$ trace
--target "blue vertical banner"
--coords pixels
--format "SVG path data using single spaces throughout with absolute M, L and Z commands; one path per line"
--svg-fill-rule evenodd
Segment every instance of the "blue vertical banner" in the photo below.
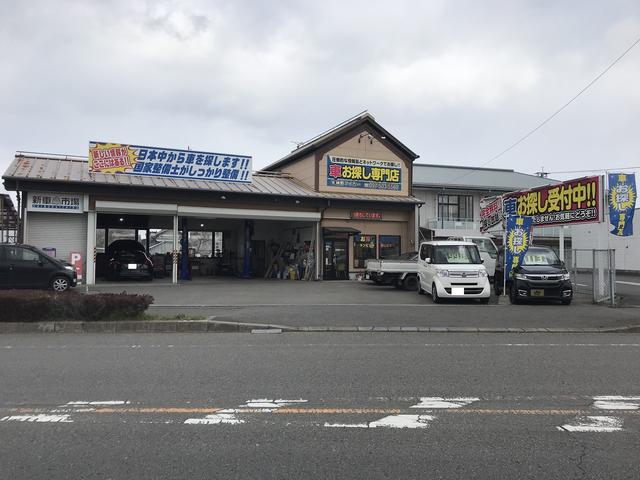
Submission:
M 608 199 L 609 206 L 610 222 L 613 227 L 610 233 L 617 236 L 629 236 L 633 235 L 633 220 L 637 195 L 635 179 L 635 174 L 613 173 L 608 173 L 609 192 Z
M 506 230 L 505 269 L 505 278 L 509 278 L 512 270 L 520 266 L 525 255 L 531 243 L 533 221 L 532 217 L 512 215 L 507 217 Z

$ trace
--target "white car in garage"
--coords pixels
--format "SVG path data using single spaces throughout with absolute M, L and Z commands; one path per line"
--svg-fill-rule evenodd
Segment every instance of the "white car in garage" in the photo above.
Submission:
M 490 296 L 490 284 L 487 271 L 484 265 L 477 246 L 472 242 L 460 241 L 429 241 L 421 244 L 418 259 L 418 292 L 422 294 L 429 292 L 435 304 L 446 298 L 463 298 L 478 299 L 483 303 L 488 303 Z

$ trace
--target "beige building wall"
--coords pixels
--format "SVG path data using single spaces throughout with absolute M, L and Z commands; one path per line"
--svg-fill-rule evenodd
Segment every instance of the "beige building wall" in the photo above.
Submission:
M 315 159 L 315 155 L 310 155 L 287 165 L 282 168 L 282 172 L 289 174 L 295 179 L 315 190 L 315 167 L 314 163 Z
M 399 163 L 401 168 L 401 190 L 397 191 L 353 188 L 343 187 L 331 187 L 327 186 L 327 159 L 325 154 L 320 161 L 319 170 L 319 191 L 342 193 L 351 193 L 373 195 L 398 196 L 405 196 L 409 195 L 410 167 L 404 161 L 391 150 L 384 145 L 378 138 L 373 137 L 372 144 L 367 136 L 370 133 L 365 131 L 361 134 L 357 134 L 349 140 L 328 152 L 329 156 L 339 156 L 364 159 L 394 161 Z
M 354 220 L 350 219 L 350 213 L 351 209 L 326 209 L 323 215 L 321 227 L 350 227 L 358 230 L 365 235 L 395 235 L 401 237 L 401 253 L 409 251 L 415 250 L 414 211 L 391 211 L 371 209 L 382 212 L 383 216 L 383 220 Z M 359 273 L 364 271 L 364 268 L 354 268 L 354 245 L 353 236 L 350 236 L 348 244 L 349 254 L 349 271 L 353 273 Z

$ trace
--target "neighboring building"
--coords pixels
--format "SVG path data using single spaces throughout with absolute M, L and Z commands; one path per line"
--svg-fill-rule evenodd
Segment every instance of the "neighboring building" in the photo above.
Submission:
M 480 200 L 485 197 L 494 196 L 514 191 L 528 189 L 551 184 L 558 181 L 543 177 L 521 173 L 508 169 L 482 168 L 414 163 L 413 176 L 413 195 L 424 202 L 419 214 L 419 224 L 421 236 L 426 239 L 454 236 L 477 235 L 480 231 Z M 538 228 L 535 235 L 538 241 L 556 239 L 558 235 L 558 228 Z M 496 239 L 501 240 L 499 233 Z
M 71 255 L 80 253 L 85 262 L 86 281 L 90 284 L 102 275 L 106 260 L 103 252 L 115 239 L 135 239 L 142 243 L 150 254 L 158 252 L 159 261 L 167 264 L 174 283 L 178 278 L 178 256 L 188 256 L 193 273 L 261 276 L 277 274 L 281 277 L 301 276 L 303 270 L 307 278 L 348 279 L 364 273 L 366 259 L 388 256 L 417 249 L 417 212 L 420 201 L 412 196 L 412 163 L 418 156 L 377 123 L 371 114 L 362 113 L 300 146 L 290 154 L 260 172 L 254 172 L 250 183 L 153 175 L 166 167 L 177 168 L 172 157 L 161 157 L 154 147 L 141 147 L 130 165 L 130 157 L 118 157 L 112 166 L 130 169 L 124 173 L 90 172 L 87 158 L 56 155 L 18 153 L 3 176 L 5 188 L 19 192 L 21 199 L 21 240 L 47 250 L 57 257 L 69 260 Z M 125 146 L 106 146 L 100 155 L 122 155 L 121 151 L 131 151 Z M 109 162 L 96 156 L 100 169 Z M 183 152 L 187 159 L 203 152 Z
M 8 194 L 0 194 L 0 243 L 6 242 L 13 243 L 17 240 L 18 220 L 17 211 L 12 200 Z
M 573 225 L 570 228 L 572 239 L 572 248 L 581 251 L 576 257 L 578 268 L 591 269 L 593 263 L 591 251 L 595 249 L 600 250 L 611 249 L 615 250 L 615 260 L 617 272 L 640 272 L 640 230 L 638 223 L 640 216 L 640 209 L 636 209 L 634 215 L 634 234 L 626 237 L 617 236 L 610 233 L 613 228 L 610 224 L 608 208 L 604 207 L 604 221 L 600 223 Z

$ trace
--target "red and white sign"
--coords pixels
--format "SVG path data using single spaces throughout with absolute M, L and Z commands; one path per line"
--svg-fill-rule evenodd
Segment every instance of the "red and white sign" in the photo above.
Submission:
M 83 275 L 83 261 L 82 254 L 78 252 L 70 252 L 70 263 L 75 269 L 77 273 L 77 279 L 82 281 Z

